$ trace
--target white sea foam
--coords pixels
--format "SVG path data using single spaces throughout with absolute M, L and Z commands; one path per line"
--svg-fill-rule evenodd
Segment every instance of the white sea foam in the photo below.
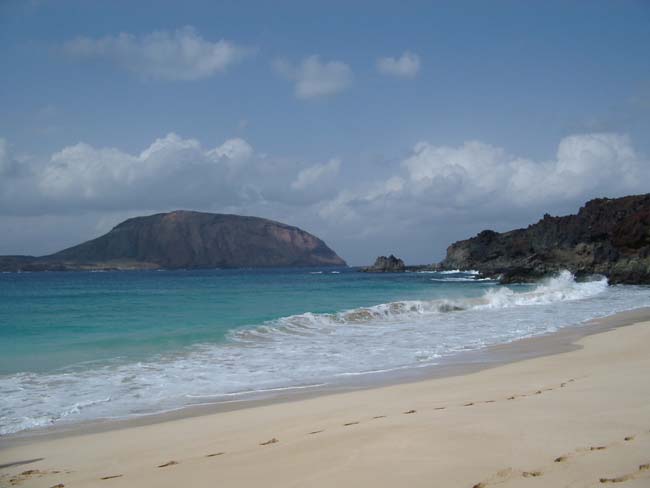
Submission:
M 488 290 L 484 298 L 486 303 L 480 307 L 487 308 L 503 308 L 517 306 L 539 304 L 548 304 L 561 301 L 576 300 L 587 298 L 601 294 L 608 288 L 607 278 L 601 277 L 587 282 L 576 283 L 573 275 L 565 270 L 555 277 L 546 280 L 532 291 L 525 293 L 515 293 L 512 289 L 505 287 Z
M 100 364 L 87 364 L 57 372 L 12 374 L 0 377 L 0 433 L 4 434 L 63 422 L 131 416 L 176 409 L 187 405 L 235 398 L 257 392 L 271 392 L 326 384 L 336 379 L 436 364 L 457 353 L 549 332 L 593 318 L 621 311 L 650 305 L 650 291 L 647 287 L 609 286 L 603 278 L 577 283 L 570 273 L 564 272 L 534 287 L 476 286 L 474 296 L 468 296 L 468 285 L 449 283 L 449 298 L 440 300 L 405 300 L 325 314 L 306 313 L 284 317 L 256 326 L 233 330 L 226 343 L 198 345 L 181 353 L 156 356 L 145 362 Z
M 434 273 L 443 274 L 459 274 L 476 275 L 480 275 L 479 271 L 475 270 L 467 270 L 453 269 L 455 270 L 435 271 L 434 272 Z
M 439 282 L 492 282 L 496 283 L 496 280 L 489 278 L 465 277 L 445 277 L 443 278 L 430 278 L 430 281 Z
M 436 300 L 426 301 L 418 300 L 400 301 L 353 309 L 331 314 L 315 314 L 310 312 L 284 317 L 255 328 L 234 331 L 231 335 L 233 340 L 246 340 L 258 338 L 270 334 L 300 334 L 324 332 L 325 328 L 361 324 L 375 324 L 385 322 L 415 320 L 430 315 L 476 309 L 494 309 L 518 306 L 550 304 L 556 302 L 576 300 L 592 297 L 603 293 L 607 288 L 607 280 L 603 277 L 590 281 L 577 283 L 570 272 L 564 270 L 556 277 L 546 280 L 530 292 L 516 292 L 506 287 L 487 290 L 483 296 L 478 298 L 466 298 L 454 300 Z M 471 278 L 458 278 L 463 281 L 477 281 Z

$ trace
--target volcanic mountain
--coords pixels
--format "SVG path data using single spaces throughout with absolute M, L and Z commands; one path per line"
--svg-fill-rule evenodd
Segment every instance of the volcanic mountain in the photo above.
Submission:
M 0 256 L 0 269 L 14 271 L 25 270 L 133 269 L 162 268 L 170 269 L 191 268 L 285 267 L 312 266 L 346 266 L 345 261 L 341 258 L 320 239 L 296 227 L 258 217 L 218 214 L 179 210 L 171 212 L 132 218 L 122 222 L 105 235 L 50 255 L 41 257 L 23 256 Z

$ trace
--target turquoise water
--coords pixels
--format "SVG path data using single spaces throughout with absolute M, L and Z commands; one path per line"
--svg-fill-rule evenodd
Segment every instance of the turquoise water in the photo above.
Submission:
M 478 281 L 472 273 L 434 273 L 366 274 L 347 269 L 306 269 L 109 272 L 99 273 L 6 273 L 0 275 L 0 424 L 0 434 L 65 422 L 150 413 L 208 401 L 219 401 L 250 392 L 327 384 L 341 377 L 436 364 L 460 352 L 543 333 L 617 311 L 650 305 L 650 291 L 643 287 L 609 287 L 603 279 L 577 284 L 568 273 L 539 285 L 503 287 L 489 280 Z
M 124 360 L 143 360 L 157 353 L 175 351 L 199 343 L 217 343 L 225 341 L 227 332 L 234 328 L 260 324 L 270 320 L 306 312 L 325 313 L 407 299 L 427 299 L 452 295 L 479 295 L 486 285 L 482 282 L 465 284 L 462 289 L 452 290 L 443 283 L 430 282 L 428 274 L 370 274 L 335 268 L 319 272 L 311 269 L 155 271 L 89 273 L 13 273 L 0 275 L 0 341 L 9 346 L 0 358 L 0 375 L 26 371 L 44 372 L 90 361 L 99 363 L 119 357 Z

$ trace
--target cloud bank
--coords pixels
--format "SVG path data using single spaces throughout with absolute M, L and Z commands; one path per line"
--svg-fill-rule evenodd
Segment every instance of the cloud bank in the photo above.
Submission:
M 204 148 L 196 139 L 187 139 L 171 133 L 156 140 L 138 154 L 131 154 L 116 148 L 97 148 L 85 143 L 68 146 L 54 153 L 45 161 L 31 161 L 23 164 L 20 172 L 15 170 L 16 163 L 8 152 L 6 142 L 0 138 L 0 215 L 57 215 L 93 211 L 106 212 L 164 208 L 228 208 L 271 202 L 296 205 L 312 204 L 319 199 L 338 171 L 340 163 L 337 159 L 324 164 L 308 165 L 302 162 L 258 155 L 249 143 L 240 138 L 230 139 L 213 148 Z
M 174 31 L 157 31 L 141 36 L 125 33 L 96 39 L 81 37 L 64 43 L 63 49 L 72 59 L 106 61 L 146 79 L 169 80 L 197 80 L 207 78 L 226 70 L 232 65 L 243 59 L 249 50 L 230 41 L 222 40 L 214 42 L 203 39 L 193 27 L 185 27 Z
M 437 258 L 449 241 L 468 236 L 487 227 L 505 228 L 528 224 L 546 212 L 573 212 L 587 199 L 604 196 L 613 197 L 650 191 L 650 160 L 636 152 L 628 135 L 609 133 L 574 134 L 560 140 L 552 159 L 538 161 L 510 154 L 506 149 L 478 141 L 469 141 L 457 146 L 436 145 L 426 141 L 418 142 L 380 176 L 361 178 L 357 175 L 377 175 L 371 166 L 347 165 L 337 158 L 316 163 L 258 153 L 246 140 L 235 138 L 206 149 L 199 141 L 172 133 L 157 139 L 139 153 L 132 154 L 113 147 L 97 148 L 85 143 L 64 147 L 43 161 L 15 159 L 6 141 L 0 138 L 0 229 L 22 217 L 50 220 L 63 219 L 71 226 L 70 216 L 92 213 L 95 221 L 104 214 L 113 225 L 126 216 L 181 208 L 264 216 L 299 225 L 325 238 L 344 255 L 351 249 L 352 262 L 366 262 L 376 253 L 404 250 Z
M 574 135 L 563 138 L 558 145 L 555 158 L 548 161 L 536 161 L 509 154 L 505 149 L 477 141 L 470 141 L 458 146 L 440 146 L 425 142 L 418 142 L 401 162 L 394 175 L 384 180 L 372 182 L 364 188 L 346 189 L 320 209 L 320 214 L 326 218 L 340 218 L 357 223 L 379 218 L 400 222 L 420 220 L 427 213 L 431 219 L 440 221 L 461 214 L 471 214 L 473 218 L 486 215 L 511 214 L 519 209 L 543 211 L 566 204 L 578 204 L 589 198 L 600 196 L 617 196 L 650 191 L 650 162 L 636 153 L 628 136 L 608 133 Z

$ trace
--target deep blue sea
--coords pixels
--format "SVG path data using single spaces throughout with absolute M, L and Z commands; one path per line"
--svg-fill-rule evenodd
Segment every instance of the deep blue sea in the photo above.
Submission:
M 568 272 L 536 285 L 501 286 L 490 280 L 477 280 L 475 273 L 433 273 L 365 274 L 351 268 L 300 269 L 34 273 L 0 273 L 0 435 L 61 423 L 123 417 L 159 412 L 199 403 L 225 401 L 248 393 L 327 385 L 341 378 L 438 364 L 460 352 L 545 333 L 619 311 L 650 305 L 650 287 L 608 286 L 604 278 L 577 284 Z

